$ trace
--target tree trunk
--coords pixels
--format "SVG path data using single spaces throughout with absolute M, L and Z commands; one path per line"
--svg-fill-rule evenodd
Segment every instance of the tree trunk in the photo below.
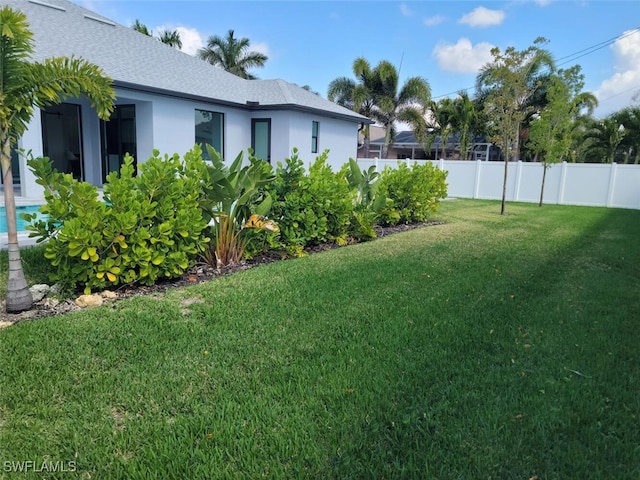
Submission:
M 9 136 L 6 132 L 2 132 L 2 151 L 0 157 L 4 187 L 4 196 L 5 210 L 7 225 L 8 247 L 9 270 L 6 300 L 6 312 L 18 312 L 30 309 L 33 305 L 33 300 L 32 295 L 27 285 L 21 261 L 17 235 L 17 230 L 16 213 L 11 163 L 11 146 Z
M 383 159 L 387 159 L 388 155 L 388 151 L 390 146 L 391 140 L 391 133 L 392 123 L 389 123 L 386 127 L 384 144 L 383 146 L 382 157 Z
M 509 153 L 508 142 L 508 138 L 505 137 L 504 142 L 505 147 L 505 151 L 503 152 L 504 156 L 504 171 L 503 186 L 501 206 L 501 215 L 505 215 L 506 193 L 508 173 Z
M 539 204 L 540 208 L 543 204 L 543 197 L 545 182 L 546 177 L 546 173 L 548 166 L 545 162 L 543 165 L 543 175 L 542 179 L 540 197 Z
M 370 144 L 370 125 L 366 124 L 368 125 L 364 125 L 363 131 L 364 141 L 363 139 L 364 158 L 369 158 Z

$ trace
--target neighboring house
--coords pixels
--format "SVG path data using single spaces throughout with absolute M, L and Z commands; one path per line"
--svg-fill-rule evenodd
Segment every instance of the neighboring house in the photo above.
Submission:
M 441 136 L 436 136 L 431 145 L 430 151 L 426 152 L 423 144 L 417 141 L 412 131 L 401 131 L 396 134 L 395 140 L 388 150 L 388 159 L 427 159 L 431 160 L 448 159 L 488 160 L 493 161 L 500 160 L 500 149 L 487 141 L 484 137 L 476 137 L 474 142 L 470 146 L 470 151 L 465 159 L 460 155 L 459 140 L 459 134 L 453 134 L 449 136 L 447 144 L 443 146 Z M 385 137 L 384 127 L 370 127 L 371 136 L 369 154 L 369 158 L 381 158 Z M 359 157 L 362 156 L 362 139 L 360 135 Z
M 357 133 L 359 125 L 370 120 L 293 84 L 280 80 L 245 80 L 66 0 L 4 0 L 6 4 L 25 13 L 34 36 L 36 62 L 54 56 L 76 56 L 96 64 L 113 80 L 117 96 L 115 110 L 109 122 L 101 121 L 87 99 L 65 99 L 64 103 L 36 111 L 27 131 L 17 145 L 36 156 L 47 155 L 58 170 L 101 187 L 108 173 L 119 168 L 126 153 L 131 153 L 139 163 L 150 157 L 154 148 L 164 154 L 185 153 L 197 143 L 210 143 L 227 158 L 234 158 L 240 152 L 252 146 L 257 156 L 275 164 L 290 155 L 294 146 L 299 149 L 301 158 L 309 162 L 327 148 L 334 163 L 344 163 L 357 154 Z M 36 197 L 43 191 L 22 158 L 15 158 L 17 170 L 14 174 L 21 196 Z

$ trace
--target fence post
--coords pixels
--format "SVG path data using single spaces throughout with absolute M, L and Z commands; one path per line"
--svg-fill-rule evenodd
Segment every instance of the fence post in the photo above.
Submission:
M 562 162 L 561 175 L 559 185 L 558 199 L 557 202 L 559 204 L 563 204 L 564 202 L 564 198 L 565 186 L 567 171 L 567 163 L 568 162 L 564 161 Z
M 475 163 L 476 163 L 475 173 L 474 186 L 474 190 L 472 196 L 474 199 L 479 197 L 480 182 L 481 160 L 477 159 Z
M 617 170 L 617 166 L 616 162 L 612 162 L 611 166 L 610 173 L 608 188 L 606 206 L 611 208 L 613 205 L 613 199 L 615 191 L 615 182 Z
M 522 170 L 522 161 L 518 159 L 516 170 L 515 188 L 514 197 L 514 201 L 519 201 L 520 186 L 521 182 Z

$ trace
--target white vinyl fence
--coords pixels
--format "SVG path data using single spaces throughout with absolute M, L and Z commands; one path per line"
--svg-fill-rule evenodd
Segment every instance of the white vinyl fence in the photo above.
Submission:
M 640 209 L 640 165 L 563 163 L 553 165 L 547 170 L 543 202 L 550 204 L 558 204 L 613 207 Z M 453 197 L 487 199 L 501 199 L 504 173 L 504 162 L 440 160 L 431 162 L 447 172 L 448 196 Z M 507 194 L 507 201 L 539 202 L 543 168 L 541 163 L 518 162 L 510 162 L 508 167 Z M 358 163 L 365 169 L 374 164 L 379 171 L 387 165 L 396 166 L 399 160 L 358 159 Z M 406 160 L 411 165 L 414 160 Z

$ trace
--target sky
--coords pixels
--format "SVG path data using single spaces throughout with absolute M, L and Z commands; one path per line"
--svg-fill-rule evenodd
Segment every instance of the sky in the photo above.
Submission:
M 498 47 L 501 51 L 510 46 L 522 51 L 531 46 L 537 37 L 545 37 L 549 42 L 546 46 L 562 69 L 581 64 L 585 80 L 584 90 L 595 94 L 600 103 L 595 115 L 601 118 L 628 105 L 640 105 L 640 3 L 636 0 L 555 0 L 461 1 L 291 0 L 287 1 L 211 0 L 72 0 L 77 3 L 128 27 L 137 19 L 156 33 L 164 29 L 180 31 L 184 52 L 193 54 L 206 43 L 210 35 L 224 36 L 232 28 L 236 37 L 248 37 L 252 49 L 266 54 L 269 58 L 264 67 L 250 71 L 262 79 L 282 79 L 300 85 L 308 85 L 326 99 L 328 85 L 333 79 L 345 76 L 353 79 L 352 64 L 357 57 L 365 57 L 373 67 L 381 60 L 387 60 L 399 67 L 401 82 L 410 77 L 419 76 L 429 81 L 433 98 L 455 97 L 458 90 L 467 89 L 473 96 L 476 75 L 481 67 L 492 59 L 491 48 Z

